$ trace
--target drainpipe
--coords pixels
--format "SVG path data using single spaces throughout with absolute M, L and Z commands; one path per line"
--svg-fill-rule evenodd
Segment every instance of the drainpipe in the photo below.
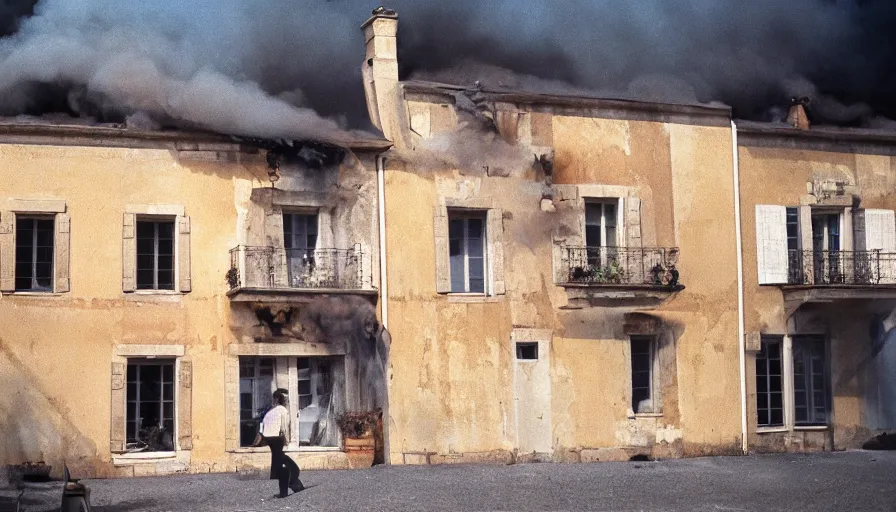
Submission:
M 738 142 L 737 128 L 734 119 L 731 120 L 733 168 L 734 204 L 737 263 L 738 320 L 738 338 L 739 342 L 741 413 L 742 449 L 745 456 L 748 452 L 746 376 L 745 363 L 746 358 L 745 341 L 744 298 L 743 262 L 741 222 Z
M 388 293 L 386 255 L 386 235 L 384 181 L 384 158 L 381 154 L 376 157 L 376 164 L 378 195 L 377 203 L 378 209 L 380 279 L 381 309 L 382 323 L 384 328 L 388 328 Z

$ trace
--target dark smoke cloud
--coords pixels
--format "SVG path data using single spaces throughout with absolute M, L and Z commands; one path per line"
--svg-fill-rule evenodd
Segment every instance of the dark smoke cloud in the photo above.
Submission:
M 730 0 L 634 0 L 627 2 L 604 0 L 395 0 L 386 4 L 399 11 L 401 78 L 431 78 L 465 85 L 479 79 L 487 86 L 680 102 L 724 102 L 733 106 L 738 117 L 769 120 L 793 95 L 810 95 L 813 101 L 810 114 L 816 122 L 889 126 L 883 117 L 896 117 L 894 54 L 896 7 L 888 0 L 767 0 L 759 3 Z M 368 128 L 359 68 L 364 46 L 359 26 L 379 0 L 156 0 L 149 2 L 98 0 L 8 0 L 0 8 L 0 33 L 16 33 L 0 41 L 0 113 L 8 115 L 60 111 L 118 121 L 140 111 L 139 123 L 188 125 L 259 136 L 328 137 L 341 127 Z

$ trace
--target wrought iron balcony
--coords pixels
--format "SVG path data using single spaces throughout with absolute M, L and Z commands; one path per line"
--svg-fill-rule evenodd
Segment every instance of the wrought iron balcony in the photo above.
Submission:
M 831 286 L 842 285 L 865 286 L 892 285 L 896 284 L 896 253 L 883 252 L 879 250 L 861 251 L 811 251 L 790 250 L 788 254 L 788 285 Z
M 242 289 L 267 290 L 362 290 L 367 283 L 369 289 L 370 276 L 365 274 L 362 252 L 358 244 L 354 249 L 321 249 L 307 250 L 278 248 L 266 246 L 238 246 L 230 251 L 231 267 L 226 276 L 231 292 Z
M 679 252 L 679 248 L 585 247 L 577 247 L 563 246 L 561 250 L 561 260 L 556 283 L 565 286 L 589 286 L 612 285 L 623 287 L 651 287 L 680 288 L 679 275 L 676 265 Z

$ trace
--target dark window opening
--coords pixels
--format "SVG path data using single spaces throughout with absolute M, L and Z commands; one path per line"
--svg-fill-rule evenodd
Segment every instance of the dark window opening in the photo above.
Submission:
M 516 345 L 516 356 L 518 360 L 538 360 L 538 342 L 518 342 Z
M 829 402 L 829 387 L 825 344 L 823 338 L 813 337 L 794 337 L 793 342 L 794 413 L 795 426 L 823 426 L 828 424 Z
M 756 384 L 757 404 L 758 426 L 765 427 L 784 426 L 783 390 L 782 377 L 782 340 L 773 338 L 763 338 L 760 351 L 756 356 Z
M 274 358 L 241 357 L 239 361 L 240 383 L 240 446 L 246 447 L 252 445 L 259 431 L 259 427 L 264 415 L 272 406 L 272 394 L 275 389 L 274 384 Z
M 617 247 L 617 202 L 602 201 L 604 202 L 590 201 L 585 203 L 585 244 L 587 248 L 588 262 L 589 266 L 602 266 L 607 264 L 607 259 L 615 257 L 615 251 L 607 248 Z
M 654 413 L 654 406 L 653 363 L 655 354 L 654 339 L 649 337 L 631 337 L 631 369 L 632 397 L 632 409 L 634 413 Z
M 174 451 L 174 416 L 175 412 L 174 387 L 174 362 L 154 360 L 130 360 L 127 367 L 127 390 L 126 431 L 128 451 Z
M 303 277 L 314 271 L 316 265 L 315 258 L 315 251 L 317 247 L 318 231 L 318 214 L 283 213 L 284 247 L 286 252 L 288 267 L 288 282 L 298 287 L 303 281 Z
M 53 261 L 54 245 L 54 220 L 50 218 L 16 216 L 15 291 L 52 292 Z
M 144 290 L 174 290 L 174 221 L 137 221 L 137 289 Z
M 459 214 L 452 211 L 449 215 L 449 245 L 451 293 L 485 293 L 485 220 L 484 215 Z

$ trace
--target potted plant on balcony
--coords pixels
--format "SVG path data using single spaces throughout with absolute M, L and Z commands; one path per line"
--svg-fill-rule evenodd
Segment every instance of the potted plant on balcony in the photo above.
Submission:
M 376 409 L 371 411 L 353 412 L 348 412 L 338 415 L 336 420 L 343 437 L 344 450 L 348 458 L 349 467 L 353 469 L 371 467 L 374 460 L 376 445 L 374 435 L 374 431 L 381 415 L 381 409 Z

